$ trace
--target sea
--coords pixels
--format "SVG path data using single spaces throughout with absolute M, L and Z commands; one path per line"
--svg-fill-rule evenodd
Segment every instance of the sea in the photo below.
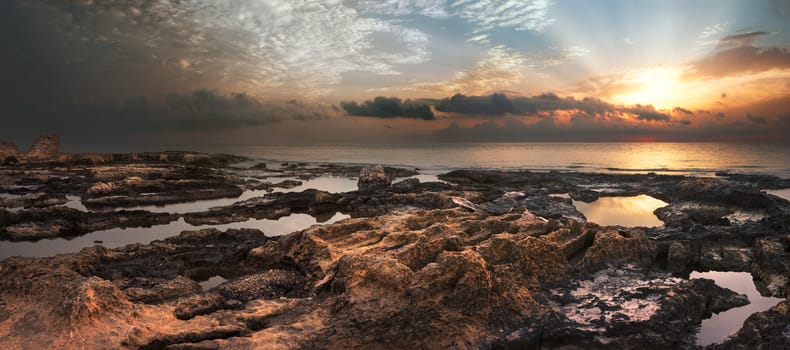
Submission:
M 711 176 L 720 171 L 776 175 L 785 178 L 790 178 L 790 143 L 671 143 L 667 142 L 643 143 L 619 143 L 465 143 L 386 145 L 352 145 L 324 144 L 289 146 L 222 146 L 200 147 L 182 145 L 181 149 L 240 155 L 263 160 L 289 162 L 361 164 L 377 164 L 416 167 L 423 173 L 440 173 L 455 169 L 517 169 L 543 171 L 554 170 L 588 172 L 681 174 L 703 176 Z

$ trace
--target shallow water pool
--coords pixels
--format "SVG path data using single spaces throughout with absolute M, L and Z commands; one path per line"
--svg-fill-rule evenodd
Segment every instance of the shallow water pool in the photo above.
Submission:
M 269 236 L 279 236 L 304 229 L 318 223 L 314 217 L 307 214 L 294 214 L 274 220 L 257 219 L 220 225 L 206 225 L 194 226 L 185 222 L 183 218 L 168 224 L 148 227 L 118 228 L 93 232 L 70 239 L 61 238 L 40 240 L 36 242 L 14 242 L 6 241 L 0 242 L 0 259 L 12 256 L 44 257 L 64 253 L 72 253 L 77 252 L 84 248 L 98 244 L 108 248 L 114 248 L 136 243 L 147 244 L 155 240 L 159 240 L 179 234 L 183 231 L 213 228 L 220 230 L 247 228 L 259 229 Z M 320 224 L 329 224 L 351 217 L 345 214 L 336 213 L 333 217 Z
M 757 291 L 750 273 L 746 272 L 731 272 L 711 271 L 709 272 L 692 272 L 689 278 L 705 278 L 714 280 L 719 286 L 730 289 L 740 294 L 746 294 L 750 303 L 744 306 L 731 309 L 714 315 L 710 319 L 703 320 L 696 339 L 697 345 L 705 346 L 723 341 L 729 336 L 737 332 L 742 326 L 747 317 L 755 313 L 767 310 L 783 300 L 779 298 L 769 297 L 764 297 Z
M 639 195 L 635 196 L 601 197 L 596 201 L 589 203 L 574 200 L 573 204 L 578 210 L 584 214 L 588 221 L 602 225 L 615 225 L 631 227 L 653 227 L 663 225 L 663 222 L 657 218 L 653 212 L 656 209 L 668 205 L 668 203 L 647 195 Z

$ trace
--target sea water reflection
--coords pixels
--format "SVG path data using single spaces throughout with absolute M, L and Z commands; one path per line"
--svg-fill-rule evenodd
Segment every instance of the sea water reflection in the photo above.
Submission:
M 637 195 L 639 196 L 619 197 L 601 197 L 596 201 L 589 203 L 574 200 L 573 203 L 579 211 L 583 213 L 589 222 L 596 223 L 600 225 L 617 225 L 631 227 L 652 227 L 664 225 L 653 213 L 655 209 L 668 205 L 667 203 L 647 195 Z

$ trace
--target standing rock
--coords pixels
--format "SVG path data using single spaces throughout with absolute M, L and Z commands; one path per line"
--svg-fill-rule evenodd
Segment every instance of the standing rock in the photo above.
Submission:
M 669 247 L 667 257 L 667 270 L 672 273 L 675 274 L 681 273 L 685 271 L 688 261 L 688 253 L 686 247 L 682 243 L 678 242 L 672 242 Z
M 28 156 L 32 158 L 45 159 L 50 158 L 59 154 L 60 141 L 58 134 L 49 134 L 40 136 L 32 146 Z
M 375 165 L 377 166 L 363 168 L 360 172 L 358 183 L 358 188 L 360 192 L 370 192 L 375 190 L 389 187 L 391 183 L 391 179 L 387 175 L 384 169 L 381 165 Z

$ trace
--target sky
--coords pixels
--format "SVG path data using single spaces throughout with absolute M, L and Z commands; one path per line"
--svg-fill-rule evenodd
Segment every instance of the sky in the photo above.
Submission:
M 613 1 L 559 0 L 376 0 L 5 0 L 0 3 L 0 85 L 0 138 L 26 147 L 38 133 L 60 133 L 64 144 L 79 150 L 154 145 L 264 145 L 273 144 L 552 141 L 790 141 L 790 0 Z

